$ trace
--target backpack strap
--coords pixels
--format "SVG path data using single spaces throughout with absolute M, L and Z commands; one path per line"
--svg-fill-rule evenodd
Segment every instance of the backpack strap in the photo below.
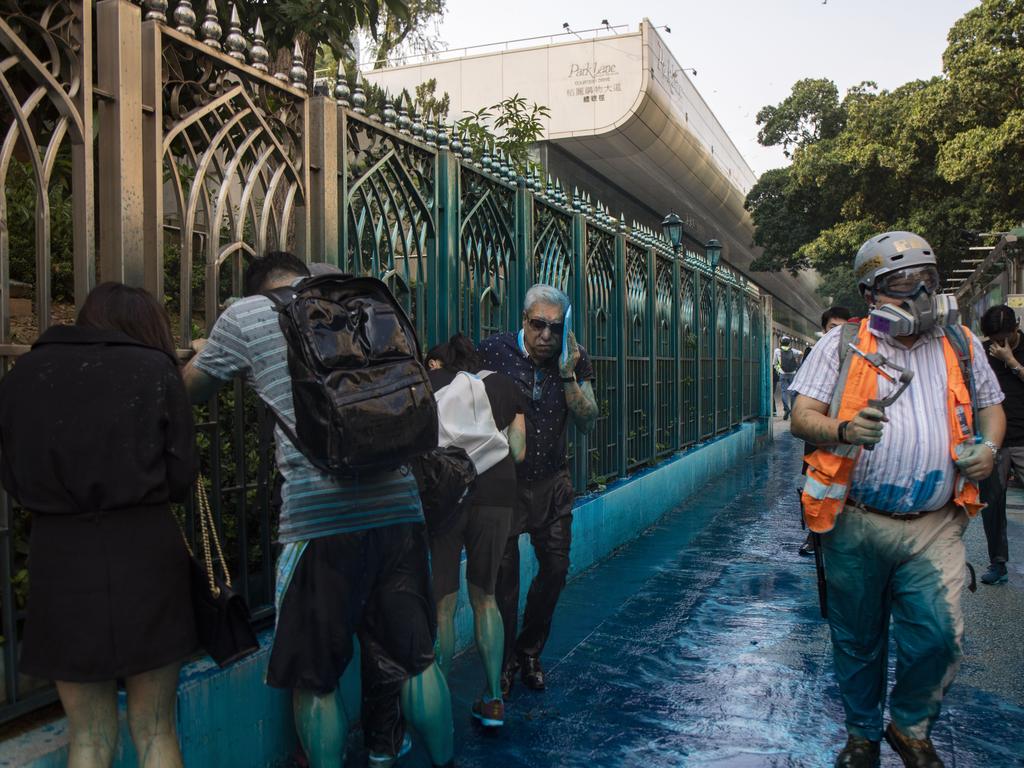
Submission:
M 829 412 L 830 417 L 837 418 L 849 373 L 851 361 L 850 350 L 850 344 L 856 344 L 860 329 L 860 322 L 847 321 L 840 328 L 840 334 L 838 351 L 839 373 Z
M 976 431 L 978 427 L 976 420 L 977 415 L 976 410 L 977 394 L 972 362 L 973 358 L 973 349 L 969 334 L 964 327 L 958 324 L 953 324 L 943 327 L 943 332 L 950 343 L 956 354 L 963 379 L 967 384 L 972 414 L 972 422 Z
M 295 299 L 297 294 L 294 286 L 285 286 L 262 292 L 262 295 L 266 296 L 273 304 L 275 311 L 280 312 L 287 308 Z

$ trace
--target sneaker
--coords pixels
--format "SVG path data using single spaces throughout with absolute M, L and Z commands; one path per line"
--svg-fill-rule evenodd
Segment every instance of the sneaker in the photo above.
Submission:
M 1008 571 L 1005 563 L 991 563 L 987 571 L 982 575 L 980 580 L 985 584 L 992 585 L 1008 581 Z
M 887 742 L 899 756 L 907 768 L 944 768 L 944 764 L 938 756 L 930 739 L 913 739 L 900 732 L 891 722 L 887 727 L 884 735 Z
M 490 700 L 478 699 L 472 706 L 472 714 L 484 727 L 499 727 L 504 725 L 504 702 L 500 699 Z
M 368 756 L 369 765 L 373 768 L 387 768 L 395 763 L 394 762 L 403 757 L 411 751 L 412 745 L 412 740 L 409 734 L 405 733 L 397 755 L 392 755 L 371 751 Z
M 846 745 L 837 756 L 834 764 L 834 768 L 878 768 L 880 760 L 880 742 L 870 740 L 857 736 L 849 735 Z

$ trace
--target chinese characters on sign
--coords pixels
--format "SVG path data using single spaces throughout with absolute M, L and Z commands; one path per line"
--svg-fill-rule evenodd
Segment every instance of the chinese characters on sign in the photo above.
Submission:
M 606 64 L 602 65 L 595 61 L 582 64 L 571 64 L 569 71 L 570 86 L 566 91 L 566 95 L 571 98 L 580 98 L 583 103 L 604 102 L 607 94 L 621 93 L 622 85 L 619 73 L 615 64 Z

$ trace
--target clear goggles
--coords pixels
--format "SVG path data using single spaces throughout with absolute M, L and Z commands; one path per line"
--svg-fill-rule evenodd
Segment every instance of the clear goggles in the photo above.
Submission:
M 933 295 L 938 291 L 940 283 L 939 273 L 936 267 L 932 265 L 915 266 L 892 271 L 879 276 L 875 282 L 874 291 L 895 298 L 908 298 L 916 296 L 923 289 L 928 295 Z

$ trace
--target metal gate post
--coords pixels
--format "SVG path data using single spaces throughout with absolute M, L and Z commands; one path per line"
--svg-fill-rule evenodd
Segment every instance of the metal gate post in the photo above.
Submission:
M 656 251 L 649 246 L 646 250 L 647 283 L 645 316 L 647 320 L 644 331 L 648 354 L 648 384 L 645 402 L 648 425 L 647 448 L 650 464 L 656 463 L 658 454 L 657 443 L 660 410 L 657 389 L 657 367 L 658 361 L 657 338 L 655 329 L 657 324 L 656 279 Z
M 585 272 L 587 233 L 587 221 L 585 215 L 578 210 L 573 213 L 573 260 L 570 287 L 571 300 L 573 305 L 574 336 L 585 349 L 589 340 L 586 336 L 587 330 L 587 309 L 585 299 L 585 292 L 586 281 Z M 589 483 L 589 439 L 586 433 L 574 428 L 574 439 L 575 445 L 573 475 L 576 493 L 584 493 Z
M 672 298 L 670 319 L 671 349 L 673 359 L 672 378 L 670 390 L 671 394 L 670 415 L 675 421 L 675 428 L 673 429 L 670 446 L 673 453 L 679 450 L 683 440 L 682 433 L 682 399 L 681 395 L 682 377 L 682 367 L 680 307 L 680 288 L 681 282 L 679 254 L 678 248 L 674 253 L 672 259 Z
M 338 172 L 339 168 L 338 145 L 338 107 L 334 99 L 323 96 L 312 96 L 309 101 L 310 114 L 308 143 L 310 156 L 309 215 L 311 231 L 308 253 L 310 262 L 322 261 L 334 265 L 339 265 L 339 237 Z
M 627 372 L 628 331 L 627 327 L 626 242 L 625 225 L 623 220 L 615 239 L 615 294 L 611 325 L 615 330 L 615 341 L 617 361 L 617 380 L 616 385 L 621 404 L 618 422 L 615 426 L 617 433 L 617 460 L 619 477 L 625 477 L 628 471 L 628 454 L 627 447 L 629 407 L 626 393 L 628 385 Z

